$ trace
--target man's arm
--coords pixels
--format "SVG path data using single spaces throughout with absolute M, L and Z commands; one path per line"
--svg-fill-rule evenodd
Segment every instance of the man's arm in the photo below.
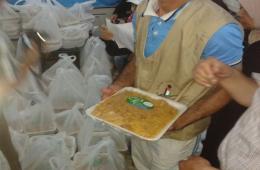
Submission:
M 180 129 L 196 121 L 212 115 L 222 108 L 227 104 L 228 104 L 231 99 L 230 95 L 222 86 L 218 86 L 216 87 L 210 91 L 193 105 L 175 122 L 171 129 Z M 239 64 L 237 65 L 232 67 L 232 69 L 237 70 L 241 70 L 241 65 Z
M 116 85 L 123 87 L 132 86 L 134 85 L 135 79 L 136 68 L 135 61 L 136 63 L 135 58 L 135 56 L 132 56 L 134 57 L 130 57 L 132 58 L 127 65 L 123 71 L 114 82 L 113 84 Z
M 223 107 L 230 101 L 230 97 L 226 91 L 224 89 L 217 87 L 211 91 L 206 95 L 203 97 L 188 109 L 174 124 L 171 129 L 177 130 L 175 129 L 180 129 L 196 121 L 209 116 L 217 111 Z
M 241 61 L 243 52 L 243 44 L 242 46 L 243 38 L 243 34 L 240 28 L 237 24 L 227 24 L 221 28 L 211 37 L 203 51 L 202 58 L 207 60 L 211 56 L 229 65 L 233 65 L 238 63 Z M 175 129 L 179 129 L 193 122 L 208 116 L 214 113 L 220 109 L 227 104 L 230 100 L 228 93 L 219 86 L 213 91 L 212 91 L 198 101 L 185 112 L 175 123 L 172 128 Z M 207 73 L 207 70 L 204 72 Z
M 235 69 L 228 66 L 213 58 L 209 58 L 209 59 L 203 61 L 198 64 L 194 70 L 194 78 L 198 83 L 209 87 L 218 84 L 223 88 L 238 102 L 243 105 L 248 106 L 251 104 L 252 99 L 255 92 L 258 87 L 257 83 L 251 79 L 246 77 L 242 73 Z
M 104 99 L 112 95 L 118 91 L 119 90 L 125 87 L 133 86 L 135 81 L 135 74 L 136 70 L 135 61 L 135 56 L 133 56 L 129 63 L 127 65 L 122 72 L 118 77 L 113 83 L 112 85 L 106 88 L 102 89 L 102 99 Z

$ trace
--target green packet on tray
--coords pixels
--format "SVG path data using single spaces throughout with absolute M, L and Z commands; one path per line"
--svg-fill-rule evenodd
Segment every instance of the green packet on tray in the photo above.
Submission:
M 150 141 L 154 141 L 160 139 L 165 133 L 168 129 L 187 108 L 186 106 L 181 103 L 176 102 L 172 100 L 135 88 L 127 87 L 122 89 L 112 96 L 91 107 L 86 110 L 86 114 L 92 118 L 96 120 L 100 121 L 114 128 L 122 131 L 142 139 Z
M 139 97 L 132 96 L 134 97 L 128 97 L 127 100 L 128 104 L 132 105 L 141 109 L 152 109 L 154 107 L 153 103 L 150 102 L 146 100 Z

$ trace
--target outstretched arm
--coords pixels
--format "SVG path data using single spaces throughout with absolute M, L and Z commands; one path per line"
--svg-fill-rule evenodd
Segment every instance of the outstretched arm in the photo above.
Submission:
M 252 99 L 255 92 L 258 87 L 257 83 L 253 80 L 245 76 L 240 72 L 239 71 L 228 66 L 213 58 L 209 58 L 209 59 L 203 61 L 198 64 L 194 70 L 194 79 L 199 83 L 205 86 L 209 87 L 218 84 L 229 93 L 231 97 L 235 99 L 238 102 L 243 105 L 248 106 L 251 104 Z

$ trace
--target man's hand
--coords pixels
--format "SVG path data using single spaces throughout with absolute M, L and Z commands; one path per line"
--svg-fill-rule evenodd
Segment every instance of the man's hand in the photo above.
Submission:
M 217 84 L 221 79 L 226 78 L 231 76 L 233 72 L 233 69 L 230 67 L 222 63 L 214 58 L 208 58 L 208 59 L 201 61 L 195 68 L 193 72 L 193 76 L 196 82 L 197 82 L 202 85 L 209 87 L 210 87 Z
M 112 15 L 110 19 L 112 23 L 116 23 L 116 22 L 118 18 L 119 17 L 115 14 L 113 15 Z
M 205 159 L 201 157 L 197 156 L 191 156 L 188 160 L 184 160 L 179 162 L 179 169 L 182 170 L 219 170 L 215 168 L 210 165 L 209 161 L 208 161 Z
M 113 84 L 115 85 L 108 86 L 110 87 L 104 88 L 102 90 L 102 100 L 103 100 L 111 96 L 124 87 L 117 85 Z
M 168 130 L 169 131 L 178 130 L 183 128 L 189 124 L 190 123 L 189 120 L 189 116 L 190 115 L 186 116 L 188 114 L 184 113 L 182 113 L 184 114 L 180 116 L 175 122 Z
M 107 27 L 105 26 L 101 26 L 100 29 L 100 38 L 104 40 L 112 40 L 113 38 L 113 33 L 109 31 Z

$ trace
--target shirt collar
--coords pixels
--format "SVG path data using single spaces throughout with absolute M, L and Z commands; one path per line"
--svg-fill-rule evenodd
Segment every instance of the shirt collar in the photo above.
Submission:
M 156 13 L 156 12 L 159 8 L 158 4 L 158 0 L 149 0 L 146 10 L 145 10 L 143 15 L 146 16 L 152 16 L 159 17 Z M 165 14 L 162 16 L 160 18 L 165 21 L 169 19 L 174 14 L 177 9 L 174 10 L 169 12 L 170 13 Z M 180 13 L 181 11 L 188 6 L 189 2 L 187 3 L 186 3 L 182 9 L 182 10 L 178 11 L 177 13 L 179 13 L 175 16 L 175 20 L 176 18 Z

